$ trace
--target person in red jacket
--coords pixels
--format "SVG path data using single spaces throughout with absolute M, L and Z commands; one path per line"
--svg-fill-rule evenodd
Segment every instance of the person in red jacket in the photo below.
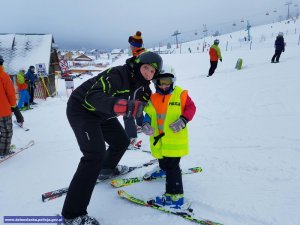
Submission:
M 222 63 L 222 58 L 220 48 L 218 47 L 219 43 L 219 41 L 217 38 L 215 41 L 214 39 L 214 43 L 210 48 L 209 52 L 210 58 L 210 66 L 211 64 L 209 71 L 209 75 L 208 73 L 207 77 L 212 76 L 215 71 L 216 67 L 217 68 L 218 61 L 219 59 Z
M 12 110 L 17 118 L 17 123 L 23 123 L 24 121 L 23 117 L 16 105 L 16 96 L 14 87 L 13 83 L 8 74 L 4 71 L 3 66 L 4 59 L 0 55 L 0 100 L 1 104 L 0 111 L 0 157 L 4 157 L 10 153 L 10 149 L 11 141 L 13 133 L 12 124 Z

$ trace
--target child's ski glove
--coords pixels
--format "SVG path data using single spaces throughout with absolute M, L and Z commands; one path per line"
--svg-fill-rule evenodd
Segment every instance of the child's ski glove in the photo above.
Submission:
M 154 130 L 149 123 L 147 123 L 147 122 L 143 124 L 142 128 L 142 132 L 147 135 L 149 136 L 153 135 L 154 131 Z
M 170 123 L 170 128 L 172 129 L 174 133 L 178 132 L 186 127 L 187 121 L 182 115 L 180 118 L 171 124 Z

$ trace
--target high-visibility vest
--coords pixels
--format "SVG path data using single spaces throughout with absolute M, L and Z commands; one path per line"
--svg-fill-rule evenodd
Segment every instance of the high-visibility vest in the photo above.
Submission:
M 154 129 L 154 134 L 150 136 L 150 146 L 152 155 L 156 158 L 160 159 L 164 157 L 181 157 L 188 154 L 189 149 L 188 144 L 188 130 L 187 126 L 183 129 L 176 133 L 175 134 L 169 126 L 178 119 L 182 114 L 187 99 L 188 91 L 176 86 L 174 90 L 171 94 L 166 95 L 162 95 L 158 93 L 152 94 L 149 103 L 145 108 L 145 112 L 150 116 L 151 120 L 151 125 Z M 158 137 L 160 137 L 157 142 Z

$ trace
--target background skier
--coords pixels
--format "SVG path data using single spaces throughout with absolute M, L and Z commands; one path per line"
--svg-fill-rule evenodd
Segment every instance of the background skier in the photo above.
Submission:
M 278 63 L 281 55 L 281 53 L 285 51 L 285 44 L 283 36 L 283 33 L 281 32 L 279 32 L 278 36 L 276 38 L 274 46 L 275 46 L 275 52 L 271 60 L 271 63 Z
M 141 140 L 137 140 L 137 132 L 141 132 L 141 128 L 143 120 L 143 115 L 140 116 L 135 118 L 131 116 L 128 117 L 126 116 L 123 117 L 125 130 L 130 139 L 130 144 L 128 148 L 128 149 L 133 150 L 139 148 L 141 144 Z M 132 68 L 136 57 L 137 57 L 141 54 L 147 50 L 141 46 L 143 46 L 142 32 L 138 31 L 137 31 L 135 35 L 129 37 L 128 41 L 130 45 L 130 48 L 132 52 L 132 57 L 126 60 L 126 64 L 130 65 Z M 145 96 L 147 93 L 148 97 L 146 99 L 146 100 L 150 98 L 151 93 L 151 89 L 147 86 L 144 91 Z M 132 99 L 135 96 L 131 96 Z
M 222 63 L 222 58 L 220 48 L 218 47 L 219 43 L 219 41 L 220 40 L 216 39 L 213 44 L 210 48 L 209 52 L 210 58 L 210 67 L 209 72 L 207 76 L 207 77 L 212 76 L 216 69 L 218 64 L 218 60 L 220 60 Z

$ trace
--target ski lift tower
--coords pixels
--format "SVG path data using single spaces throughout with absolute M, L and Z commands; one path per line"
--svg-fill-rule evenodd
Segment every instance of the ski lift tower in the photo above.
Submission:
M 181 34 L 177 29 L 174 33 L 174 34 L 171 35 L 174 36 L 175 36 L 176 40 L 176 45 L 177 47 L 175 48 L 178 48 L 178 40 L 177 36 Z
M 287 2 L 284 4 L 287 5 L 288 8 L 287 19 L 291 18 L 290 17 L 290 13 L 289 8 L 292 3 L 291 1 Z
M 248 41 L 250 41 L 250 30 L 251 26 L 249 20 L 247 20 L 247 25 L 246 29 L 248 33 Z

